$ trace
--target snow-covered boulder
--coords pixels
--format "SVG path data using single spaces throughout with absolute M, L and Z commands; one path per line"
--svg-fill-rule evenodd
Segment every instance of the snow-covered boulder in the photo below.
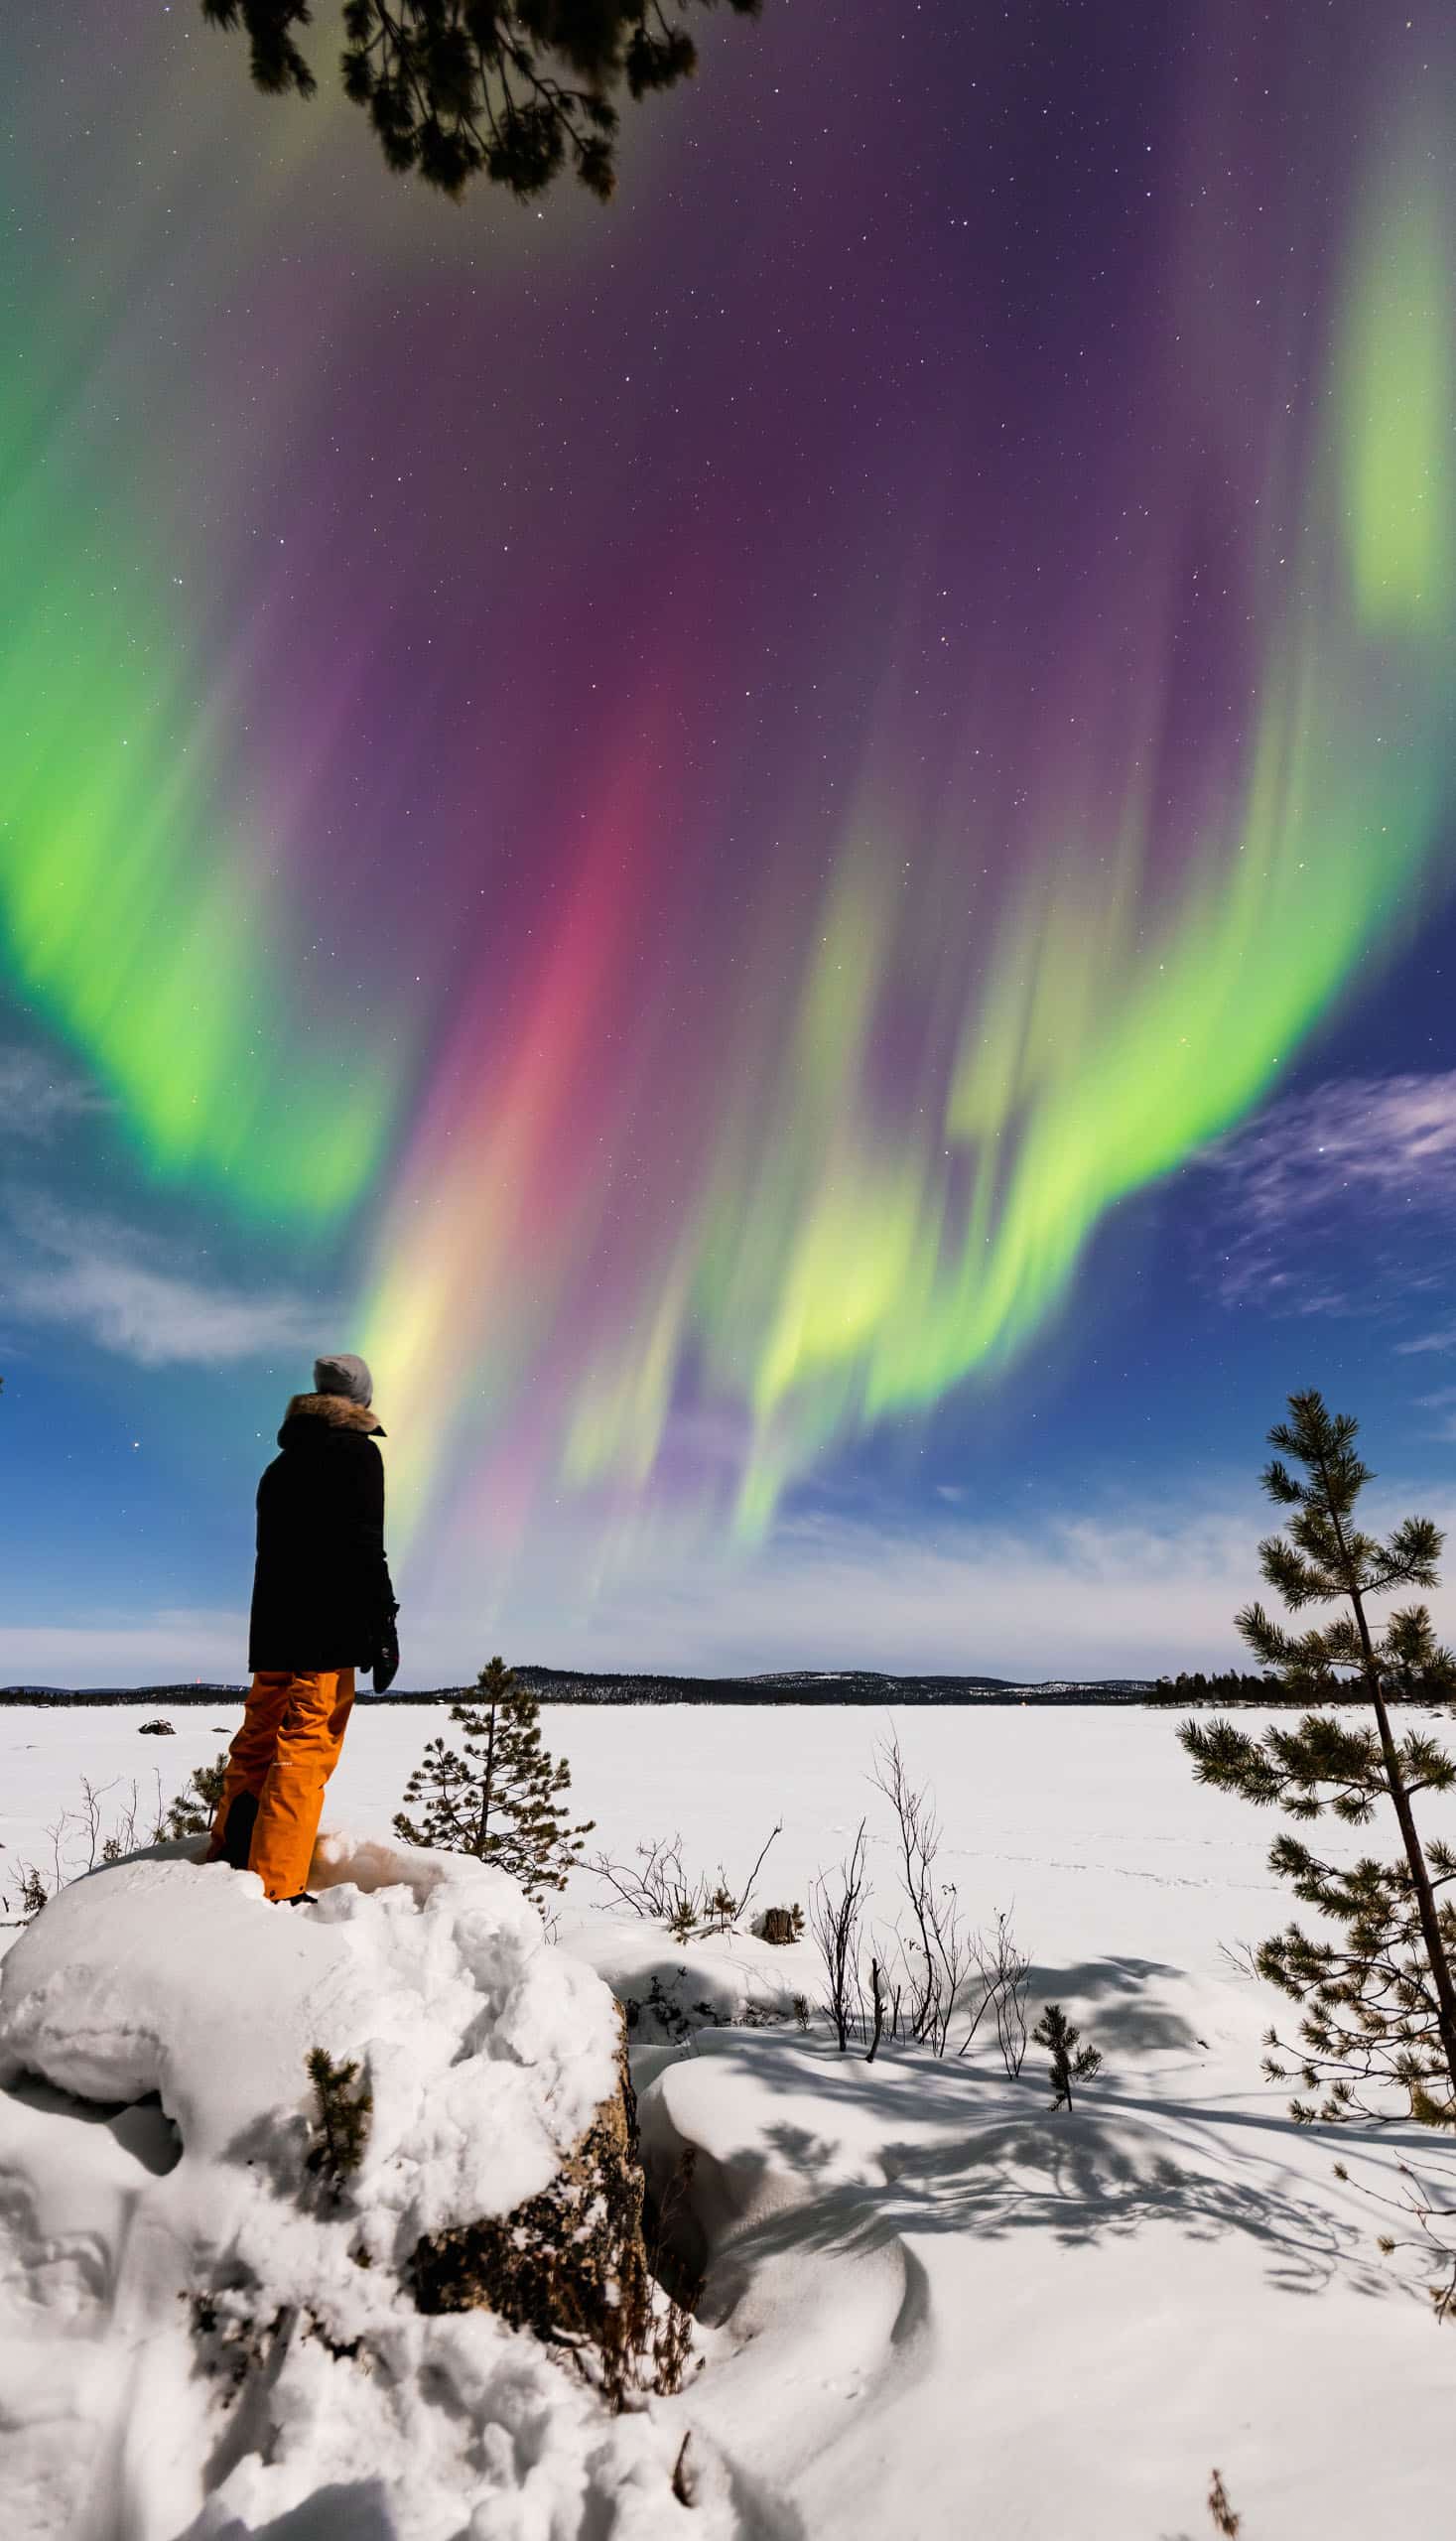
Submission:
M 406 2535 L 665 2534 L 681 2525 L 667 2442 L 644 2418 L 606 2419 L 588 2385 L 483 2310 L 592 2337 L 618 2302 L 620 2270 L 642 2271 L 638 2199 L 617 2007 L 597 1975 L 546 1940 L 538 1915 L 511 1880 L 471 1861 L 331 1836 L 315 1858 L 316 1905 L 270 1906 L 257 1879 L 158 1848 L 64 1889 L 0 1962 L 0 2481 L 21 2503 L 11 2534 L 233 2541 L 328 2495 L 328 2514 L 297 2529 Z M 366 2077 L 373 2104 L 359 2165 L 331 2191 L 308 2165 L 318 2119 L 305 2060 L 316 2047 Z M 553 2232 L 566 2250 L 556 2275 L 546 2263 Z

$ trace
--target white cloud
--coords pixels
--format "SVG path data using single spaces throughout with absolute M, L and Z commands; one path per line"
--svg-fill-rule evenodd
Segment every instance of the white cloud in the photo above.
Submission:
M 1145 1675 L 1244 1663 L 1232 1618 L 1260 1586 L 1256 1546 L 1275 1518 L 1253 1481 L 1206 1492 L 1172 1517 L 1160 1505 L 997 1526 L 947 1517 L 924 1537 L 839 1516 L 791 1519 L 760 1551 L 733 1560 L 708 1546 L 641 1547 L 602 1577 L 559 1538 L 539 1544 L 529 1573 L 479 1586 L 482 1569 L 446 1555 L 433 1576 L 424 1558 L 407 1568 L 401 1590 L 405 1682 L 448 1682 L 471 1675 L 492 1650 L 557 1666 L 733 1674 L 801 1666 L 1018 1677 Z M 1372 1523 L 1391 1523 L 1408 1508 L 1431 1508 L 1429 1492 L 1382 1488 Z M 1446 1636 L 1456 1639 L 1456 1587 L 1432 1600 Z
M 247 1615 L 214 1610 L 163 1609 L 143 1617 L 109 1614 L 70 1624 L 41 1621 L 0 1625 L 0 1683 L 75 1687 L 203 1681 L 233 1683 L 245 1681 Z
M 406 1567 L 401 1583 L 402 1687 L 466 1684 L 495 1648 L 514 1661 L 582 1668 L 729 1675 L 798 1668 L 992 1674 L 1014 1679 L 1142 1675 L 1244 1664 L 1232 1617 L 1259 1586 L 1256 1545 L 1275 1516 L 1253 1483 L 1228 1484 L 1169 1514 L 1159 1506 L 999 1526 L 949 1520 L 927 1540 L 895 1533 L 872 1521 L 820 1517 L 791 1520 L 761 1551 L 730 1561 L 707 1546 L 642 1547 L 611 1576 L 592 1582 L 590 1562 L 562 1538 L 538 1543 L 535 1575 L 506 1580 L 495 1566 L 447 1558 L 433 1580 L 423 1560 Z M 81 1614 L 68 1624 L 42 1617 L 0 1624 L 0 1682 L 97 1685 L 243 1678 L 247 1621 L 242 1611 L 163 1609 L 152 1615 Z M 1372 1524 L 1388 1526 L 1409 1509 L 1424 1509 L 1450 1527 L 1456 1514 L 1419 1486 L 1393 1484 L 1377 1492 Z M 1430 1599 L 1442 1637 L 1456 1642 L 1456 1582 Z
M 1456 1388 L 1447 1387 L 1427 1396 L 1417 1398 L 1417 1407 L 1435 1414 L 1435 1420 L 1431 1434 L 1443 1440 L 1456 1441 Z
M 1456 1349 L 1456 1325 L 1449 1325 L 1417 1336 L 1397 1344 L 1397 1355 L 1446 1354 Z
M 61 1073 L 39 1052 L 18 1045 L 0 1046 L 0 1135 L 44 1140 L 64 1122 L 103 1114 L 111 1109 L 105 1097 L 85 1081 Z
M 0 1278 L 0 1303 L 15 1321 L 71 1327 L 102 1348 L 146 1368 L 223 1364 L 310 1348 L 320 1328 L 319 1308 L 284 1292 L 251 1293 L 178 1270 L 156 1241 L 107 1219 L 62 1209 L 49 1202 L 22 1199 L 12 1206 L 14 1240 Z
M 1390 1287 L 1401 1296 L 1442 1283 L 1411 1270 L 1411 1246 L 1456 1220 L 1456 1071 L 1329 1082 L 1276 1104 L 1206 1152 L 1201 1165 L 1219 1181 L 1226 1223 L 1218 1254 L 1218 1284 L 1230 1300 L 1252 1299 L 1305 1314 L 1368 1311 L 1374 1286 Z M 1405 1348 L 1440 1348 L 1451 1339 L 1435 1335 Z
M 1355 1190 L 1456 1210 L 1456 1070 L 1438 1074 L 1392 1076 L 1386 1079 L 1333 1081 L 1277 1104 L 1212 1151 L 1209 1159 L 1236 1180 L 1245 1215 L 1273 1227 Z

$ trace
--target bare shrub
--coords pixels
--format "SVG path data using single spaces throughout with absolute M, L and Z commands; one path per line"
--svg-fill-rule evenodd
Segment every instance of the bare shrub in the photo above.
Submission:
M 618 1861 L 603 1852 L 592 1857 L 584 1866 L 604 1882 L 621 1903 L 641 1919 L 663 1925 L 673 1938 L 683 1942 L 699 1935 L 725 1932 L 744 1919 L 763 1863 L 782 1826 L 781 1819 L 771 1829 L 742 1885 L 732 1884 L 721 1862 L 714 1873 L 690 1874 L 684 1866 L 682 1836 L 661 1837 L 636 1845 L 631 1861 Z
M 1260 1976 L 1256 1945 L 1244 1940 L 1232 1942 L 1219 1942 L 1219 1951 L 1231 1974 L 1242 1981 L 1258 1981 Z
M 165 1821 L 160 1775 L 154 1772 L 154 1798 L 143 1801 L 137 1780 L 98 1785 L 83 1775 L 79 1805 L 64 1810 L 46 1829 L 50 1853 L 49 1875 L 29 1860 L 18 1864 L 18 1888 L 13 1901 L 8 1892 L 4 1900 L 9 1921 L 30 1921 L 58 1891 L 84 1875 L 161 1839 L 169 1830 Z
M 1000 1910 L 990 1933 L 976 1932 L 969 1946 L 983 1988 L 982 2005 L 960 2051 L 963 2056 L 972 2042 L 983 2011 L 989 2007 L 993 2013 L 997 2048 L 1007 2078 L 1019 2077 L 1028 2045 L 1027 2000 L 1031 1960 L 1016 1943 L 1009 1910 Z
M 225 1749 L 211 1763 L 195 1766 L 181 1792 L 165 1803 L 160 1772 L 153 1770 L 153 1793 L 145 1798 L 136 1778 L 99 1785 L 82 1775 L 78 1805 L 65 1810 L 46 1830 L 51 1861 L 46 1869 L 25 1860 L 16 1865 L 17 1887 L 0 1898 L 8 1922 L 30 1921 L 56 1893 L 76 1879 L 139 1850 L 170 1839 L 192 1839 L 207 1833 L 222 1792 L 228 1757 Z
M 895 1938 L 904 1979 L 902 1987 L 904 2031 L 912 2041 L 928 2044 L 936 2055 L 944 2055 L 949 2033 L 973 1960 L 962 1926 L 956 1888 L 937 1876 L 942 1827 L 927 1786 L 913 1786 L 894 1733 L 877 1751 L 873 1783 L 891 1805 L 901 1884 L 910 1917 L 908 1935 L 897 1928 Z M 966 2045 L 986 2007 L 984 1995 Z
M 1438 2274 L 1427 2288 L 1438 2323 L 1456 2319 L 1456 2206 L 1439 2202 L 1438 2193 L 1402 2160 L 1395 2166 L 1402 2185 L 1399 2198 L 1391 2198 L 1361 2183 L 1353 2183 L 1343 2163 L 1334 2165 L 1335 2176 L 1343 2183 L 1358 2187 L 1359 2193 L 1397 2215 L 1410 2228 L 1398 2234 L 1383 2231 L 1378 2240 L 1379 2249 L 1388 2257 L 1402 2249 L 1416 2250 L 1437 2266 Z
M 862 2036 L 863 2014 L 860 1958 L 865 1877 L 865 1822 L 861 1817 L 849 1857 L 839 1867 L 836 1887 L 822 1875 L 811 1886 L 809 1918 L 811 1933 L 824 1962 L 827 1984 L 827 2010 L 835 2026 L 841 2054 L 847 2051 L 852 2029 Z
M 1010 1911 L 1002 1910 L 986 1932 L 966 1930 L 955 1884 L 940 1877 L 941 1824 L 930 1790 L 912 1783 L 894 1733 L 876 1751 L 872 1785 L 889 1804 L 902 1906 L 898 1921 L 870 1945 L 868 2004 L 862 1974 L 867 1938 L 866 1827 L 862 1819 L 850 1854 L 834 1879 L 818 1878 L 811 1889 L 809 1926 L 826 1970 L 827 2004 L 843 2052 L 852 2034 L 867 2041 L 870 2061 L 882 2042 L 924 2044 L 938 2057 L 946 2055 L 953 2026 L 966 2023 L 956 2054 L 965 2056 L 990 2017 L 1003 2068 L 1011 2079 L 1020 2074 L 1028 2044 L 1027 2001 L 1031 1960 L 1016 1941 Z

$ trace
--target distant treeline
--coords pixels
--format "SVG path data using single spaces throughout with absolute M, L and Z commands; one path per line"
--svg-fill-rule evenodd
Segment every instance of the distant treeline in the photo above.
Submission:
M 1292 1700 L 1272 1677 L 1231 1671 L 1209 1674 L 1199 1671 L 1151 1679 L 1054 1680 L 1023 1682 L 977 1675 L 893 1675 L 872 1672 L 794 1672 L 744 1677 L 702 1677 L 636 1673 L 597 1673 L 521 1666 L 513 1673 L 543 1701 L 562 1704 L 692 1704 L 860 1706 L 911 1705 L 1233 1707 L 1243 1705 L 1288 1705 Z M 66 1688 L 16 1685 L 0 1688 L 0 1705 L 215 1705 L 240 1702 L 246 1688 L 241 1683 L 190 1682 L 114 1688 Z M 362 1686 L 360 1699 L 370 1704 L 428 1706 L 460 1700 L 473 1688 L 456 1686 L 375 1695 Z
M 523 1666 L 513 1669 L 515 1679 L 545 1702 L 583 1705 L 713 1704 L 772 1706 L 810 1705 L 1137 1703 L 1153 1698 L 1152 1680 L 1061 1680 L 1035 1685 L 983 1677 L 900 1677 L 864 1672 L 738 1678 L 622 1673 L 604 1674 Z M 168 1704 L 177 1707 L 241 1702 L 246 1689 L 242 1684 L 187 1682 L 115 1688 L 0 1687 L 0 1704 L 68 1705 Z M 474 1687 L 458 1685 L 374 1695 L 364 1683 L 358 1698 L 371 1706 L 425 1706 L 467 1699 Z
M 1160 1676 L 1149 1699 L 1161 1704 L 1227 1707 L 1245 1704 L 1288 1704 L 1293 1698 L 1273 1675 L 1230 1671 L 1209 1674 L 1202 1672 L 1181 1672 L 1175 1676 Z

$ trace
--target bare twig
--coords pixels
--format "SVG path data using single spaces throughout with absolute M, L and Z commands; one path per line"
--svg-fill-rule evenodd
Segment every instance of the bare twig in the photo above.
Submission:
M 1396 2235 L 1382 2233 L 1378 2244 L 1383 2254 L 1390 2257 L 1401 2249 L 1417 2250 L 1437 2263 L 1439 2275 L 1427 2288 L 1438 2323 L 1456 2318 L 1456 2206 L 1439 2203 L 1436 2193 L 1407 2163 L 1397 2162 L 1395 2171 L 1404 2185 L 1398 2200 L 1351 2179 L 1344 2164 L 1335 2164 L 1335 2176 L 1371 2201 L 1415 2225 L 1415 2230 Z
M 878 1958 L 871 1958 L 871 1987 L 873 2022 L 872 2033 L 865 2059 L 865 2063 L 872 2063 L 877 2053 L 884 2027 L 885 2004 Z
M 929 2044 L 937 2055 L 944 2055 L 950 2028 L 970 1966 L 955 1885 L 937 1880 L 936 1870 L 942 1829 L 927 1788 L 912 1785 L 894 1732 L 877 1752 L 873 1781 L 893 1810 L 902 1887 L 910 1910 L 912 1932 L 908 1942 L 900 1941 L 908 1978 L 907 2023 L 911 2039 Z
M 987 2007 L 993 2010 L 998 2051 L 1008 2078 L 1018 2077 L 1025 2057 L 1028 2037 L 1026 2010 L 1030 1960 L 1016 1943 L 1009 1910 L 1000 1910 L 991 1935 L 975 1934 L 970 1941 L 971 1954 L 984 1987 L 981 2005 L 959 2053 L 965 2055 Z
M 827 2009 L 835 2024 L 840 2052 L 847 2052 L 851 2026 L 862 2027 L 860 1967 L 860 1934 L 865 1874 L 865 1821 L 861 1818 L 848 1859 L 840 1865 L 838 1895 L 823 1876 L 811 1884 L 809 1925 L 824 1961 L 828 1987 Z
M 683 1861 L 682 1836 L 660 1837 L 637 1845 L 632 1862 L 616 1861 L 603 1851 L 584 1865 L 606 1884 L 625 1907 L 644 1920 L 663 1924 L 674 1937 L 684 1941 L 700 1932 L 723 1932 L 742 1920 L 764 1859 L 783 1826 L 779 1820 L 765 1839 L 741 1893 L 730 1886 L 721 1862 L 716 1875 L 688 1873 Z
M 743 1920 L 760 1870 L 770 1848 L 782 1830 L 781 1818 L 774 1825 L 761 1848 L 746 1882 L 736 1894 L 734 1913 L 737 1920 Z

